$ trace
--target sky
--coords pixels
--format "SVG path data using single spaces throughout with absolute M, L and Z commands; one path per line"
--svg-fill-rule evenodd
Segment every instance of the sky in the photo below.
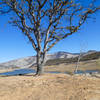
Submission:
M 8 24 L 8 19 L 9 19 L 7 15 L 2 15 L 4 16 L 0 16 L 0 63 L 12 60 L 29 56 L 34 56 L 36 54 L 30 43 L 26 37 L 21 33 L 21 31 L 14 27 Z M 79 53 L 81 49 L 84 52 L 90 50 L 95 50 L 100 51 L 100 12 L 98 13 L 96 13 L 94 17 L 96 18 L 95 20 L 93 19 L 90 20 L 84 24 L 78 32 L 61 41 L 53 47 L 49 53 L 53 53 L 55 52 L 62 51 L 74 53 Z

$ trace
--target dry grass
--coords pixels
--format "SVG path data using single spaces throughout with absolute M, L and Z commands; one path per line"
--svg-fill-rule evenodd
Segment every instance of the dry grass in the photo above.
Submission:
M 98 78 L 93 77 L 93 78 L 85 76 L 79 76 L 81 75 L 76 76 L 72 76 L 64 74 L 44 74 L 46 75 L 36 77 L 30 76 L 14 76 L 4 77 L 0 77 L 0 100 L 100 100 L 100 79 Z
M 32 75 L 14 76 L 10 76 L 0 77 L 0 100 L 100 100 L 100 78 L 93 77 L 82 75 L 75 75 L 59 74 L 45 74 L 41 76 L 39 76 L 37 77 Z M 60 65 L 47 66 L 45 67 L 45 71 L 51 71 L 68 72 L 73 72 L 75 67 L 75 64 L 67 64 L 69 65 L 64 64 L 60 64 Z M 80 62 L 80 65 L 79 70 L 96 70 L 96 69 L 100 70 L 100 65 L 99 60 L 94 60 L 96 61 L 90 61 Z M 5 72 L 10 71 L 13 69 L 10 69 L 6 70 L 1 70 L 0 72 Z
M 74 64 L 62 64 L 49 66 L 45 66 L 45 71 L 53 71 L 64 72 L 68 72 L 73 73 L 75 69 L 76 63 L 72 63 Z M 100 58 L 99 60 L 94 60 L 81 62 L 80 61 L 78 70 L 83 70 L 81 71 L 90 70 L 100 70 L 100 60 L 99 62 Z
M 12 69 L 1 69 L 0 72 L 1 73 L 12 71 L 14 70 Z

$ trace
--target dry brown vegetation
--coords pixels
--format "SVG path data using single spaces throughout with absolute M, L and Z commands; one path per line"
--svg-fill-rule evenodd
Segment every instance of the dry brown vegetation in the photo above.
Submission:
M 72 76 L 65 74 L 44 74 L 44 75 L 36 77 L 36 76 L 27 75 L 25 76 L 14 76 L 4 77 L 0 77 L 0 100 L 100 100 L 100 78 L 90 77 L 89 76 L 77 75 Z
M 65 72 L 73 73 L 75 69 L 76 63 L 68 64 L 66 64 L 62 63 L 64 64 L 53 65 L 49 66 L 45 66 L 45 70 L 48 71 L 52 71 Z M 79 67 L 78 70 L 83 70 L 81 71 L 90 70 L 100 70 L 100 59 L 95 60 L 85 61 L 79 63 Z
M 87 76 L 83 75 L 76 75 L 58 74 L 45 74 L 41 76 L 34 76 L 31 74 L 27 75 L 17 76 L 0 76 L 0 100 L 100 100 L 100 77 Z M 75 67 L 75 63 L 71 64 L 62 64 L 49 66 L 45 66 L 45 71 L 55 71 L 64 72 L 68 72 L 72 73 L 73 72 Z M 96 60 L 89 61 L 81 62 L 80 62 L 79 66 L 79 70 L 96 70 L 96 69 L 100 70 L 100 59 Z M 11 71 L 13 69 L 9 69 L 5 70 L 1 70 L 0 73 L 3 72 Z

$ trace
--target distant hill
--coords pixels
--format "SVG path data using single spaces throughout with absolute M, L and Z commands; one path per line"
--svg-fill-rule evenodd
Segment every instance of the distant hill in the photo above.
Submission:
M 77 61 L 79 54 L 80 53 L 75 53 L 63 52 L 59 51 L 61 52 L 57 52 L 52 54 L 47 54 L 46 60 L 47 59 L 46 65 L 53 65 L 63 63 L 72 63 Z M 36 56 L 29 56 L 31 57 L 27 57 L 18 59 L 3 63 L 0 64 L 0 69 L 11 68 L 28 68 L 36 65 Z M 81 59 L 81 61 L 89 60 L 98 59 L 100 56 L 100 52 L 95 51 L 91 50 L 93 51 L 89 51 L 85 53 L 83 53 L 83 55 Z
M 36 56 L 29 56 L 31 57 L 27 57 L 14 60 L 3 63 L 0 64 L 0 68 L 28 68 L 33 66 L 36 65 Z M 46 56 L 47 61 L 51 59 L 58 59 L 62 58 L 66 59 L 69 58 L 76 57 L 79 55 L 77 54 L 65 52 L 58 52 L 51 54 L 47 54 L 47 58 Z
M 51 59 L 46 62 L 46 65 L 55 65 L 63 63 L 69 64 L 70 63 L 74 63 L 78 61 L 78 57 L 79 56 L 75 57 L 64 59 L 66 58 L 53 59 L 54 60 Z M 88 52 L 83 54 L 81 57 L 80 61 L 85 61 L 99 59 L 100 57 L 100 52 L 95 51 L 93 52 L 94 51 L 89 52 L 91 51 Z
M 36 57 L 35 56 L 32 56 L 28 57 L 22 58 L 14 60 L 13 60 L 3 63 L 0 64 L 0 68 L 3 68 L 1 69 L 6 68 L 27 68 L 35 64 Z

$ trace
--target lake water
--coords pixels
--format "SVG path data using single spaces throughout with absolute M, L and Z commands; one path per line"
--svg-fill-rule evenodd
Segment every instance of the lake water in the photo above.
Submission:
M 92 73 L 100 73 L 100 70 L 89 70 L 83 71 L 79 70 L 74 74 L 79 74 Z
M 29 68 L 25 69 L 19 69 L 12 71 L 8 72 L 0 73 L 0 75 L 9 75 L 7 76 L 12 75 L 20 75 L 32 73 L 35 73 L 35 70 L 31 69 L 27 69 Z
M 16 75 L 21 75 L 26 74 L 35 73 L 36 71 L 32 69 L 26 68 L 28 69 L 18 69 L 13 71 L 1 73 L 0 74 L 1 75 L 11 76 Z M 79 74 L 92 73 L 96 73 L 94 72 L 100 73 L 100 71 L 98 70 L 90 70 L 82 71 L 78 70 L 77 73 L 74 74 Z M 45 73 L 55 73 L 58 74 L 62 72 L 60 72 L 54 71 L 50 71 Z M 68 72 L 64 72 L 67 74 L 68 74 Z

